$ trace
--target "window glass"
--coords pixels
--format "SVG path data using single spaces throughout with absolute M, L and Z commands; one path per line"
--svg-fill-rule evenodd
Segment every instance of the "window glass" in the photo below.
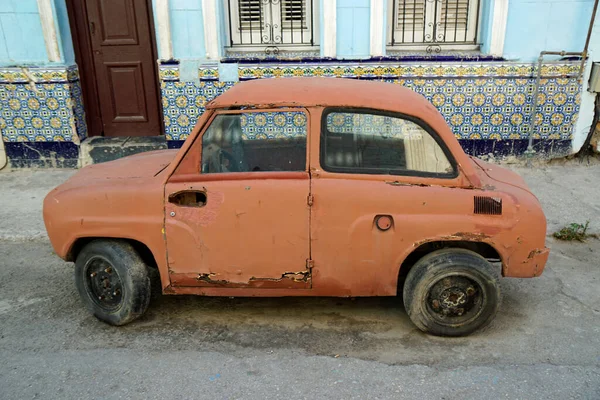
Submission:
M 296 111 L 284 112 L 249 112 L 237 114 L 222 114 L 217 116 L 203 136 L 202 141 L 202 173 L 208 173 L 278 171 L 304 171 L 306 167 L 306 150 L 307 120 L 304 112 Z
M 381 115 L 359 112 L 336 112 L 326 113 L 325 128 L 321 162 L 326 170 L 372 174 L 403 174 L 411 171 L 440 174 L 451 174 L 455 171 L 441 148 L 435 140 L 424 128 L 412 121 L 397 116 Z

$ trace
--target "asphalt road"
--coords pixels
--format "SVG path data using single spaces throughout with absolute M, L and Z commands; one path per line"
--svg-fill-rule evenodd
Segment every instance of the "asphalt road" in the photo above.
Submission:
M 0 399 L 52 398 L 260 398 L 305 399 L 322 398 L 437 398 L 454 399 L 503 398 L 600 399 L 600 276 L 597 256 L 600 244 L 596 239 L 585 244 L 567 244 L 550 241 L 552 251 L 549 266 L 541 278 L 525 280 L 505 279 L 501 282 L 504 295 L 502 309 L 490 328 L 466 338 L 440 338 L 422 334 L 411 323 L 396 298 L 344 299 L 310 298 L 260 299 L 154 296 L 147 315 L 127 326 L 118 328 L 102 324 L 84 310 L 72 282 L 72 264 L 57 259 L 48 243 L 40 241 L 0 241 Z
M 87 313 L 77 296 L 72 277 L 73 266 L 58 259 L 47 242 L 41 217 L 41 201 L 47 191 L 71 175 L 72 171 L 0 172 L 0 399 L 84 399 L 216 398 L 335 399 L 491 399 L 600 399 L 600 241 L 592 238 L 586 243 L 561 243 L 549 238 L 547 245 L 552 248 L 549 263 L 542 277 L 528 280 L 502 279 L 503 302 L 496 320 L 485 330 L 465 338 L 439 338 L 423 334 L 412 325 L 399 301 L 394 298 L 348 299 L 306 298 L 260 299 L 154 296 L 147 315 L 128 326 L 117 328 L 103 324 Z M 515 167 L 540 199 L 547 216 L 550 233 L 569 223 L 590 220 L 592 232 L 599 232 L 600 164 L 589 165 L 573 163 L 556 166 Z

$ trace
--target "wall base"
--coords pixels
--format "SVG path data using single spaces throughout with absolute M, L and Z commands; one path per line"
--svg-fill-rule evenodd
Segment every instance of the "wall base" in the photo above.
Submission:
M 8 160 L 8 167 L 13 168 L 78 168 L 79 164 L 79 146 L 72 142 L 4 142 L 5 149 Z
M 89 138 L 82 142 L 80 155 L 81 161 L 81 167 L 85 166 L 115 160 L 127 156 L 149 151 L 159 150 L 163 150 L 168 148 L 165 136 L 157 136 L 153 137 L 117 137 L 113 138 L 101 137 L 95 137 Z

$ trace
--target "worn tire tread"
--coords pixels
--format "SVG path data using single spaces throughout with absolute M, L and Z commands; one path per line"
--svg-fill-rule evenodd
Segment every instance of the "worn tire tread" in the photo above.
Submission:
M 151 296 L 151 283 L 148 268 L 134 248 L 126 241 L 114 239 L 98 239 L 92 241 L 85 246 L 77 256 L 74 273 L 76 286 L 81 297 L 86 306 L 95 317 L 109 324 L 117 326 L 124 325 L 140 317 L 147 310 Z M 111 312 L 106 312 L 92 302 L 86 289 L 83 274 L 87 260 L 94 255 L 101 255 L 109 260 L 118 273 L 123 285 L 123 301 L 121 307 Z
M 409 272 L 404 283 L 403 300 L 407 313 L 415 325 L 422 331 L 441 336 L 462 336 L 467 335 L 477 330 L 481 330 L 488 326 L 495 317 L 501 301 L 501 296 L 498 272 L 487 260 L 477 253 L 464 249 L 449 248 L 435 251 L 428 254 L 420 259 Z M 446 272 L 450 268 L 476 274 L 485 282 L 490 302 L 486 307 L 484 314 L 475 320 L 462 326 L 450 327 L 437 323 L 422 309 L 424 298 L 428 295 L 425 291 L 427 286 L 439 274 Z

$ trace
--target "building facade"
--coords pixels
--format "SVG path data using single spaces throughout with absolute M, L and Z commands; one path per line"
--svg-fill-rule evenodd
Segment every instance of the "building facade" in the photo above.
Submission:
M 600 31 L 598 19 L 592 29 L 587 62 L 582 63 L 580 53 L 584 48 L 595 0 L 103 0 L 1 0 L 0 5 L 0 168 L 4 153 L 10 167 L 75 167 L 81 164 L 82 147 L 102 136 L 124 146 L 132 137 L 155 138 L 150 141 L 171 148 L 179 147 L 193 128 L 206 103 L 242 80 L 313 76 L 376 80 L 402 85 L 421 93 L 439 109 L 466 151 L 472 155 L 526 155 L 530 139 L 537 155 L 558 156 L 577 152 L 587 139 L 594 115 L 595 94 L 587 90 L 593 61 L 600 61 Z M 542 51 L 574 53 L 544 56 L 539 70 L 538 60 Z

